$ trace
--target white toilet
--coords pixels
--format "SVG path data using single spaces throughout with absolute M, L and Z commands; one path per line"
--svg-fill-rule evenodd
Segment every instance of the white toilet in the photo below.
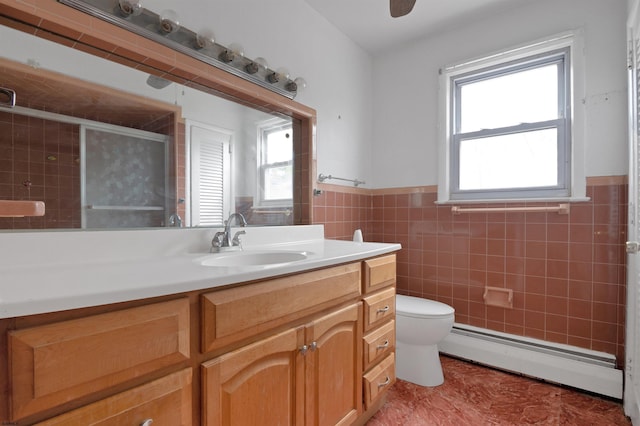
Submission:
M 454 322 L 454 308 L 441 302 L 415 297 L 396 295 L 396 376 L 400 379 L 424 386 L 440 386 L 444 381 L 437 344 L 449 334 Z

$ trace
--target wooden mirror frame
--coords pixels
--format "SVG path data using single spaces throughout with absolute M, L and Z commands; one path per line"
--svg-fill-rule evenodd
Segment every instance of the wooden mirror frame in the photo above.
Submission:
M 294 212 L 294 225 L 313 224 L 312 193 L 316 168 L 315 139 L 317 116 L 315 110 L 306 106 L 150 40 L 61 4 L 54 0 L 0 0 L 0 24 L 109 60 L 161 77 L 186 86 L 194 87 L 256 109 L 285 115 L 294 119 L 294 194 L 293 198 Z M 184 167 L 180 168 L 179 163 L 184 160 L 184 152 L 178 152 L 178 144 L 174 144 L 178 187 L 184 191 Z

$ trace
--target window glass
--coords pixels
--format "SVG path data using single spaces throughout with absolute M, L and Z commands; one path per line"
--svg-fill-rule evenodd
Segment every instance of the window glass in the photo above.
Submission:
M 261 192 L 259 197 L 261 205 L 289 205 L 293 197 L 293 147 L 292 128 L 290 124 L 277 123 L 261 128 L 261 144 L 260 185 L 259 185 Z
M 452 118 L 449 137 L 450 185 L 449 198 L 453 200 L 469 200 L 570 196 L 570 111 L 565 100 L 569 98 L 569 50 L 564 48 L 517 59 L 507 58 L 502 62 L 450 77 L 450 109 Z
M 460 142 L 460 167 L 459 190 L 477 190 L 540 187 L 552 187 L 558 184 L 557 150 L 557 132 L 555 128 L 510 134 L 477 139 L 467 139 Z
M 266 149 L 265 156 L 266 154 L 266 163 L 273 163 L 287 161 L 291 161 L 293 153 L 291 130 L 289 127 L 281 130 L 272 131 L 267 134 Z
M 465 84 L 461 84 L 460 90 L 461 108 L 461 120 L 460 131 L 465 133 L 485 129 L 511 126 L 523 123 L 539 122 L 558 118 L 558 64 L 554 64 L 509 73 L 486 79 L 482 79 Z

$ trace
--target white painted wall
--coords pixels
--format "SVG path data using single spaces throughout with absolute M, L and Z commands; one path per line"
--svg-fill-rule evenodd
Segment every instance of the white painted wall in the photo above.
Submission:
M 353 178 L 368 179 L 371 173 L 372 101 L 372 58 L 302 0 L 192 0 L 188 2 L 177 2 L 173 0 L 148 0 L 144 5 L 158 13 L 165 9 L 173 9 L 179 13 L 181 24 L 195 31 L 205 28 L 212 29 L 218 42 L 226 46 L 232 43 L 240 43 L 244 48 L 246 56 L 251 58 L 262 57 L 266 58 L 271 68 L 286 67 L 293 78 L 301 76 L 308 82 L 308 88 L 297 96 L 296 100 L 315 109 L 318 115 L 317 138 L 317 156 L 318 172 Z
M 243 45 L 247 58 L 265 57 L 271 68 L 287 67 L 293 77 L 303 77 L 308 83 L 307 89 L 299 93 L 296 100 L 315 109 L 318 115 L 317 138 L 318 172 L 354 178 L 369 179 L 371 163 L 370 143 L 372 136 L 372 58 L 302 0 L 192 0 L 188 2 L 178 2 L 174 0 L 147 0 L 143 5 L 157 13 L 173 8 L 178 14 L 182 25 L 197 32 L 205 28 L 213 30 L 217 42 L 227 46 L 235 42 Z M 129 81 L 116 81 L 115 76 L 131 72 L 120 65 L 103 61 L 97 65 L 95 58 L 81 52 L 73 52 L 73 60 L 69 60 L 66 53 L 60 54 L 60 48 L 44 40 L 26 40 L 34 37 L 0 26 L 0 56 L 23 62 L 34 61 L 43 67 L 169 102 L 183 105 L 184 117 L 212 124 L 206 108 L 191 107 L 200 97 L 188 89 L 183 92 L 174 85 L 160 91 L 148 87 L 144 82 L 147 76 L 143 74 Z
M 438 36 L 418 41 L 390 53 L 374 57 L 374 109 L 372 158 L 373 172 L 372 187 L 398 187 L 437 184 L 438 163 L 437 119 L 438 115 L 438 70 L 445 65 L 462 61 L 572 29 L 583 28 L 585 36 L 586 86 L 586 176 L 627 175 L 626 55 L 625 46 L 626 2 L 618 0 L 540 0 L 464 27 L 454 28 Z
M 303 76 L 310 85 L 296 100 L 316 109 L 318 114 L 317 143 L 317 161 L 319 173 L 367 180 L 367 188 L 379 188 L 437 184 L 437 159 L 438 69 L 444 65 L 474 57 L 567 30 L 583 27 L 585 33 L 587 80 L 585 109 L 587 115 L 586 168 L 587 176 L 626 175 L 626 61 L 625 42 L 626 2 L 619 0 L 537 0 L 529 4 L 448 32 L 416 42 L 372 58 L 305 3 L 297 0 L 192 0 L 188 3 L 170 0 L 146 1 L 145 6 L 159 12 L 166 8 L 173 8 L 179 13 L 182 24 L 194 30 L 210 27 L 221 44 L 242 43 L 248 57 L 266 57 L 273 69 L 285 65 L 294 77 Z M 17 48 L 25 60 L 56 61 L 44 52 Z M 103 83 L 108 83 L 120 65 L 113 64 L 98 68 Z M 185 105 L 180 93 L 168 92 L 166 100 Z M 3 53 L 17 46 L 4 36 L 0 41 Z M 89 64 L 74 62 L 72 67 L 86 77 Z M 198 107 L 189 111 L 185 108 L 185 116 L 202 121 Z

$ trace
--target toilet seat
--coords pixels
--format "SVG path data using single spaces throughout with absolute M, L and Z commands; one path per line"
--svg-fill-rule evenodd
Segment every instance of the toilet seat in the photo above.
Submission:
M 440 302 L 411 296 L 397 295 L 396 298 L 396 315 L 417 318 L 441 318 L 454 315 L 455 312 L 454 308 L 446 304 Z

